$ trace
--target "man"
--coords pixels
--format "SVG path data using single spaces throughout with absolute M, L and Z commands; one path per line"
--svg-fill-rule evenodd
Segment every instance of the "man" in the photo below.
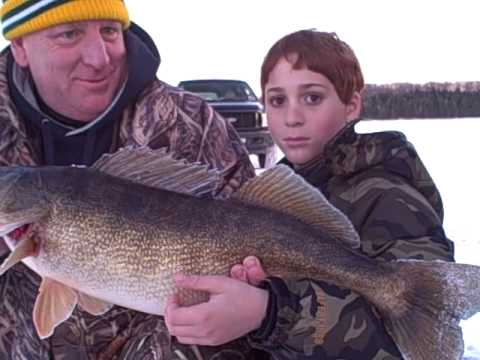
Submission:
M 102 155 L 124 146 L 166 147 L 177 157 L 210 165 L 224 174 L 219 196 L 227 196 L 254 173 L 246 152 L 233 128 L 220 118 L 209 106 L 196 96 L 181 91 L 158 80 L 155 75 L 161 59 L 151 38 L 140 28 L 131 22 L 124 2 L 120 0 L 81 0 L 69 1 L 43 0 L 33 1 L 5 0 L 1 10 L 2 33 L 12 44 L 0 54 L 0 165 L 90 165 Z M 42 359 L 163 358 L 186 355 L 190 347 L 171 342 L 162 318 L 116 307 L 102 317 L 90 316 L 79 309 L 46 340 L 39 340 L 32 325 L 32 311 L 39 284 L 39 277 L 20 263 L 0 278 L 0 359 Z M 248 354 L 248 345 L 240 343 L 236 348 L 239 354 Z M 5 258 L 4 244 L 1 240 L 1 261 Z

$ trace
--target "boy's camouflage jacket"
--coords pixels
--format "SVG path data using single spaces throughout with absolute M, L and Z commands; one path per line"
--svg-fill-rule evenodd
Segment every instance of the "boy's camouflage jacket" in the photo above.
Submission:
M 321 190 L 333 204 L 347 215 L 361 236 L 361 250 L 372 258 L 387 260 L 403 258 L 453 260 L 453 243 L 446 238 L 442 227 L 443 211 L 440 196 L 432 180 L 413 147 L 400 132 L 388 132 L 357 135 L 350 124 L 327 147 L 323 158 L 297 170 L 307 181 Z M 258 331 L 250 335 L 251 344 L 257 348 L 267 350 L 276 359 L 393 359 L 401 358 L 396 347 L 386 332 L 374 309 L 364 299 L 349 291 L 313 279 L 285 280 L 271 277 L 266 284 L 274 300 L 267 317 Z M 328 327 L 321 329 L 316 327 L 315 317 L 327 316 Z M 285 158 L 282 162 L 288 164 Z

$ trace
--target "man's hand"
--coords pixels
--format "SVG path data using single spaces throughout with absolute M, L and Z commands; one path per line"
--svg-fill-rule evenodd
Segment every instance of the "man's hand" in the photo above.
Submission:
M 167 305 L 165 313 L 166 324 L 171 335 L 176 336 L 180 343 L 196 345 L 206 345 L 213 346 L 223 344 L 238 338 L 258 328 L 266 314 L 268 301 L 268 292 L 238 280 L 223 276 L 191 276 L 177 275 L 175 279 L 177 286 L 187 289 L 209 292 L 210 297 L 207 302 L 192 306 L 184 307 L 180 306 L 176 298 L 172 297 Z
M 267 275 L 263 269 L 258 258 L 254 256 L 249 256 L 244 259 L 243 264 L 238 264 L 233 266 L 231 270 L 231 277 L 238 280 L 248 283 L 255 286 L 259 285 L 262 281 L 266 279 Z

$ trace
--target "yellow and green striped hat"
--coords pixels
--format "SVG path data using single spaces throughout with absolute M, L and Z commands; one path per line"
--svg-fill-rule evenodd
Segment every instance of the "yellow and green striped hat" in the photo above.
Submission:
M 130 22 L 128 12 L 123 0 L 3 0 L 3 4 L 0 12 L 3 36 L 7 39 L 11 40 L 33 32 L 41 30 L 53 26 L 70 22 L 86 20 L 98 20 L 102 19 L 115 20 L 121 22 L 124 28 L 128 27 Z

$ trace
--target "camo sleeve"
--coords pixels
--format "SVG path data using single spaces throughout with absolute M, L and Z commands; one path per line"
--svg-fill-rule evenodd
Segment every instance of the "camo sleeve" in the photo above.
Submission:
M 184 91 L 177 91 L 175 95 L 178 108 L 176 126 L 176 130 L 170 133 L 171 142 L 186 155 L 194 154 L 195 158 L 190 160 L 201 162 L 221 171 L 223 175 L 223 181 L 219 189 L 219 197 L 227 197 L 249 178 L 255 175 L 248 153 L 234 127 L 213 109 L 207 102 L 195 95 Z
M 401 357 L 393 341 L 387 333 L 375 309 L 361 297 L 350 291 L 313 279 L 302 279 L 298 280 L 270 278 L 266 284 L 272 298 L 269 312 L 260 329 L 249 336 L 252 346 L 269 352 L 276 359 L 400 359 Z M 445 237 L 439 217 L 422 195 L 398 178 L 393 178 L 379 180 L 375 178 L 367 179 L 352 191 L 351 203 L 349 216 L 358 227 L 361 238 L 363 252 L 374 258 L 389 260 L 404 258 L 453 260 L 453 247 L 450 241 Z
M 225 179 L 219 191 L 220 197 L 227 197 L 240 187 L 245 181 L 255 175 L 254 168 L 250 161 L 248 153 L 239 136 L 234 127 L 216 112 L 208 105 L 209 109 L 208 112 L 212 114 L 213 120 L 210 126 L 206 131 L 206 136 L 214 141 L 206 142 L 202 149 L 203 154 L 218 161 L 223 161 L 222 167 Z M 221 134 L 224 136 L 219 136 L 214 134 Z
M 250 161 L 248 152 L 233 126 L 219 115 L 207 102 L 197 95 L 169 85 L 157 79 L 142 93 L 137 102 L 125 110 L 118 130 L 119 134 L 119 146 L 148 146 L 153 149 L 164 147 L 177 158 L 209 165 L 210 168 L 220 171 L 222 177 L 217 196 L 227 197 L 249 178 L 255 175 L 254 169 Z

